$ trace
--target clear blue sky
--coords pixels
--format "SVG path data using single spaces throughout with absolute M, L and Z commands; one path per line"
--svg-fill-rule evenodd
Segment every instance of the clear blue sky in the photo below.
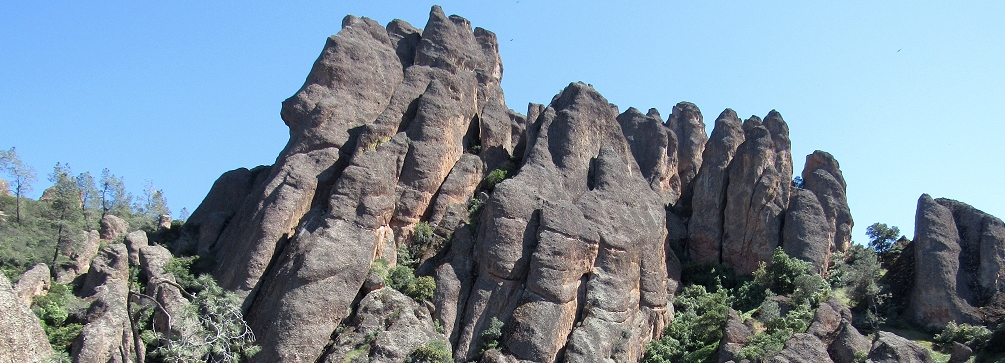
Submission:
M 1000 217 L 1005 217 L 1005 196 L 1000 185 L 1005 178 L 1005 125 L 1000 114 L 1005 88 L 1005 1 L 961 2 L 790 1 L 610 2 L 514 0 L 510 1 L 441 1 L 444 10 L 498 34 L 505 70 L 503 85 L 509 107 L 525 114 L 527 102 L 546 103 L 570 81 L 588 82 L 619 107 L 659 108 L 665 116 L 674 104 L 685 99 L 700 106 L 710 130 L 714 119 L 726 106 L 745 116 L 779 110 L 791 128 L 796 172 L 801 170 L 805 155 L 818 148 L 832 153 L 842 163 L 855 224 L 855 241 L 865 242 L 864 228 L 877 220 L 899 226 L 911 237 L 917 198 L 923 193 L 957 199 Z M 337 32 L 345 14 L 371 17 L 384 24 L 397 17 L 423 28 L 431 3 L 375 1 L 345 2 L 221 2 L 199 1 L 143 2 L 6 2 L 0 3 L 0 149 L 16 146 L 23 159 L 40 171 L 36 195 L 49 184 L 43 179 L 56 162 L 68 163 L 78 172 L 111 169 L 138 195 L 146 179 L 165 190 L 172 211 L 194 210 L 217 177 L 226 170 L 272 163 L 289 136 L 279 114 L 281 101 L 297 92 L 328 36 Z

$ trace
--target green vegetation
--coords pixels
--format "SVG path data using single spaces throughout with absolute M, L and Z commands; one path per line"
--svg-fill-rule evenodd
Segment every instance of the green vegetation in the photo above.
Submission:
M 413 269 L 407 266 L 399 265 L 390 269 L 387 275 L 386 281 L 389 286 L 405 294 L 419 302 L 431 299 L 435 292 L 436 287 L 435 280 L 430 276 L 415 277 Z
M 943 331 L 933 337 L 936 347 L 945 352 L 950 352 L 955 341 L 968 346 L 975 352 L 979 352 L 983 350 L 991 338 L 992 332 L 984 326 L 974 326 L 965 323 L 960 324 L 950 321 Z
M 445 341 L 437 339 L 438 340 L 433 340 L 417 348 L 406 358 L 406 362 L 423 363 L 447 363 L 452 362 L 452 357 L 449 346 L 447 345 Z
M 503 333 L 504 322 L 493 316 L 489 322 L 489 327 L 480 333 L 480 338 L 481 352 L 483 353 L 488 350 L 497 348 Z
M 840 290 L 848 299 L 847 303 L 854 313 L 854 319 L 853 323 L 856 327 L 869 331 L 874 330 L 891 319 L 896 319 L 896 308 L 892 301 L 892 294 L 889 287 L 878 282 L 884 273 L 874 249 L 864 247 L 860 245 L 852 245 L 851 249 L 845 254 L 835 254 L 832 258 L 834 264 L 830 270 L 830 275 L 828 279 L 833 287 Z
M 723 329 L 727 319 L 730 299 L 727 288 L 719 288 L 714 292 L 708 292 L 703 285 L 691 285 L 684 288 L 682 292 L 675 298 L 674 303 L 676 314 L 670 325 L 665 328 L 663 337 L 648 343 L 643 361 L 645 363 L 694 362 L 705 362 L 712 358 L 722 337 Z
M 507 171 L 502 169 L 495 169 L 490 172 L 483 180 L 484 189 L 489 190 L 494 190 L 494 187 L 501 182 L 507 177 Z
M 54 282 L 46 295 L 37 296 L 34 300 L 31 309 L 42 323 L 43 328 L 49 339 L 50 344 L 58 355 L 69 353 L 71 344 L 81 332 L 83 325 L 71 318 L 73 311 L 82 312 L 87 303 L 73 296 L 70 286 Z
M 894 245 L 900 235 L 900 229 L 896 226 L 889 227 L 886 223 L 874 223 L 866 228 L 866 233 L 870 239 L 868 246 L 876 252 L 882 254 L 890 250 Z

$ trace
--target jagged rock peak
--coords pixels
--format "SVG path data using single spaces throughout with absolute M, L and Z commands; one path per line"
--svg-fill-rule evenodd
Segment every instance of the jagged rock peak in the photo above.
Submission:
M 847 187 L 838 162 L 831 154 L 818 150 L 807 156 L 804 168 L 801 175 L 804 183 L 804 188 L 816 195 L 826 215 L 828 239 L 832 241 L 832 249 L 841 252 L 847 252 L 851 245 L 851 233 L 854 223 L 847 201 L 846 191 Z

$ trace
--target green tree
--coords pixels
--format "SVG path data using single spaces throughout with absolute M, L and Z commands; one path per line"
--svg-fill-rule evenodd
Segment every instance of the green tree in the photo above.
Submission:
M 128 215 L 131 211 L 132 195 L 126 192 L 123 179 L 114 175 L 107 168 L 102 171 L 101 178 L 98 187 L 99 196 L 102 213 L 102 217 L 109 213 L 117 214 L 121 216 Z
M 886 223 L 874 223 L 866 228 L 866 233 L 870 239 L 868 246 L 878 253 L 883 254 L 890 250 L 900 236 L 900 229 L 896 226 L 889 227 Z
M 55 238 L 57 245 L 53 257 L 53 266 L 56 266 L 59 248 L 59 244 L 66 244 L 73 245 L 73 233 L 79 230 L 83 215 L 81 211 L 81 192 L 69 166 L 58 162 L 49 176 L 49 181 L 53 182 L 53 186 L 47 190 L 49 209 L 49 219 L 56 233 Z
M 12 148 L 6 151 L 0 150 L 0 169 L 7 173 L 12 179 L 13 189 L 16 199 L 16 219 L 19 224 L 21 223 L 21 212 L 24 196 L 32 190 L 32 183 L 37 181 L 36 173 L 33 168 L 23 163 L 16 152 L 16 148 Z
M 147 180 L 144 184 L 144 190 L 143 203 L 138 210 L 142 213 L 151 217 L 155 220 L 161 215 L 170 215 L 170 211 L 167 205 L 163 190 L 156 189 L 152 181 Z
M 85 229 L 94 229 L 97 225 L 97 216 L 96 211 L 100 209 L 100 194 L 97 188 L 94 177 L 88 172 L 84 172 L 79 174 L 76 178 L 76 183 L 80 193 L 81 204 L 80 205 L 84 220 L 84 225 Z

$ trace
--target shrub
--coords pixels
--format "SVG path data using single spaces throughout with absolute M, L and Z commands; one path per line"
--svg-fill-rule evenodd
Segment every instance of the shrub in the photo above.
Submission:
M 992 332 L 984 326 L 973 326 L 966 323 L 960 324 L 950 321 L 940 334 L 934 335 L 933 339 L 937 347 L 946 352 L 951 351 L 953 343 L 956 342 L 966 345 L 976 352 L 982 351 L 992 336 Z
M 452 356 L 450 350 L 445 341 L 437 339 L 430 341 L 423 345 L 417 348 L 407 357 L 406 362 L 425 363 L 447 363 L 452 362 Z
M 390 269 L 386 279 L 389 286 L 399 291 L 407 294 L 407 290 L 410 285 L 414 284 L 415 278 L 413 270 L 407 266 L 399 265 Z
M 192 256 L 180 258 L 181 257 L 172 258 L 164 267 L 165 271 L 174 275 L 176 282 L 190 292 L 194 293 L 200 291 L 203 285 L 197 282 L 197 278 L 192 274 L 192 265 L 198 260 L 198 256 Z
M 71 344 L 79 335 L 83 326 L 80 324 L 67 322 L 71 311 L 84 308 L 85 303 L 73 296 L 71 289 L 65 284 L 53 283 L 47 294 L 36 297 L 32 305 L 32 310 L 42 323 L 43 329 L 48 337 L 50 344 L 57 353 L 68 352 Z
M 502 329 L 504 327 L 504 323 L 496 317 L 492 317 L 489 324 L 489 327 L 480 334 L 481 340 L 482 352 L 491 349 L 497 348 L 501 338 L 503 334 Z
M 722 330 L 727 319 L 729 310 L 727 290 L 721 288 L 713 293 L 708 292 L 704 286 L 698 285 L 691 285 L 684 288 L 680 295 L 676 297 L 674 303 L 677 313 L 670 325 L 665 328 L 663 337 L 648 344 L 642 361 L 646 363 L 687 362 L 702 362 L 711 357 L 716 350 L 722 337 Z
M 389 264 L 387 260 L 382 258 L 378 258 L 372 262 L 370 268 L 370 272 L 385 281 L 387 280 L 389 271 L 388 266 Z
M 388 272 L 386 280 L 387 284 L 393 288 L 407 295 L 417 301 L 430 300 L 435 293 L 436 285 L 434 278 L 427 276 L 415 277 L 412 269 L 406 266 L 399 265 L 393 268 Z
M 760 361 L 763 358 L 773 356 L 782 350 L 786 341 L 792 337 L 793 333 L 792 329 L 782 328 L 769 333 L 764 332 L 754 335 L 747 344 L 736 353 L 736 360 L 748 360 L 752 362 Z
M 431 300 L 434 295 L 436 287 L 436 285 L 434 278 L 430 276 L 422 276 L 415 279 L 413 285 L 410 286 L 409 293 L 410 296 L 417 301 Z
M 507 175 L 507 171 L 502 169 L 495 169 L 490 172 L 483 180 L 483 185 L 486 190 L 494 190 L 494 187 L 505 179 Z

